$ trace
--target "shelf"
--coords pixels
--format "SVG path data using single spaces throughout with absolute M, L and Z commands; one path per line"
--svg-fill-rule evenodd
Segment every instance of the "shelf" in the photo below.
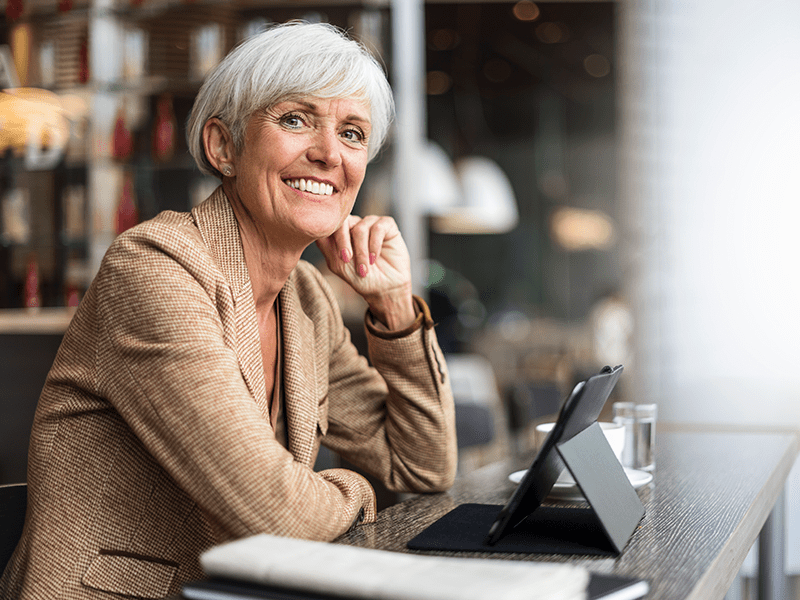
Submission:
M 0 156 L 0 273 L 0 308 L 0 332 L 63 332 L 71 315 L 68 311 L 48 308 L 66 303 L 66 298 L 84 293 L 118 229 L 117 219 L 121 204 L 135 203 L 138 220 L 146 220 L 165 210 L 186 211 L 206 197 L 219 181 L 201 174 L 185 146 L 185 124 L 206 73 L 242 39 L 266 25 L 296 18 L 321 19 L 366 35 L 383 36 L 387 31 L 381 22 L 376 26 L 374 13 L 390 10 L 391 0 L 71 0 L 69 10 L 61 11 L 54 0 L 23 0 L 24 13 L 13 21 L 4 18 L 4 2 L 0 0 L 0 43 L 27 59 L 18 66 L 21 87 L 48 90 L 61 102 L 61 115 L 69 121 L 69 135 L 61 163 L 45 151 Z M 154 150 L 155 131 L 170 135 L 165 126 L 170 124 L 175 137 L 172 153 Z M 20 309 L 36 284 L 43 309 L 37 312 Z M 164 117 L 160 107 L 169 105 L 170 116 Z
M 19 334 L 64 334 L 75 312 L 74 308 L 40 308 L 38 309 L 0 309 L 0 335 Z

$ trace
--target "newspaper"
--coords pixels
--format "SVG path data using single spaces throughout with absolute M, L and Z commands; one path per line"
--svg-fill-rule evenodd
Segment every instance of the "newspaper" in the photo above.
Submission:
M 585 569 L 574 565 L 491 559 L 444 557 L 393 552 L 273 536 L 264 534 L 246 538 L 211 548 L 201 555 L 201 563 L 207 575 L 301 591 L 376 600 L 585 600 L 589 574 Z

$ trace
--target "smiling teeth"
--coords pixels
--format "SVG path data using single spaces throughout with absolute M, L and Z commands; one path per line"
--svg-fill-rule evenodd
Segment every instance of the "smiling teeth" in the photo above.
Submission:
M 289 186 L 304 192 L 309 192 L 318 195 L 332 195 L 334 190 L 332 185 L 310 180 L 300 179 L 294 180 L 286 180 L 286 182 Z

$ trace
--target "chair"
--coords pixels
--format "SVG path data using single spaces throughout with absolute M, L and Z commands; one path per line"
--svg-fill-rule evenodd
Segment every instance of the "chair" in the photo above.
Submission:
M 0 485 L 0 575 L 3 572 L 22 534 L 27 504 L 27 486 L 24 482 L 19 484 Z
M 495 438 L 495 413 L 500 407 L 499 397 L 493 370 L 488 360 L 478 354 L 447 354 L 446 358 L 455 402 L 457 438 L 459 448 L 464 448 L 491 444 Z
M 507 424 L 493 369 L 489 361 L 481 355 L 469 353 L 445 354 L 455 403 L 456 430 L 459 452 L 459 472 L 465 473 L 504 457 L 508 450 Z
M 495 439 L 495 427 L 494 420 L 491 410 L 486 406 L 470 403 L 456 403 L 455 409 L 457 442 L 459 449 L 490 444 Z

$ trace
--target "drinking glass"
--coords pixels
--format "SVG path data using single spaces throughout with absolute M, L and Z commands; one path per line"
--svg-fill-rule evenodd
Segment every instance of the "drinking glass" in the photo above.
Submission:
M 657 404 L 637 404 L 634 408 L 636 456 L 636 468 L 645 471 L 652 472 L 655 467 L 655 435 L 657 412 Z
M 625 431 L 623 448 L 621 458 L 622 465 L 627 468 L 635 468 L 636 456 L 636 445 L 634 437 L 635 433 L 635 419 L 634 410 L 635 404 L 632 402 L 615 402 L 613 405 L 613 421 L 623 426 Z
M 655 428 L 657 416 L 657 404 L 637 404 L 630 402 L 615 402 L 613 406 L 614 421 L 622 425 L 625 429 L 625 443 L 623 449 L 621 463 L 628 468 L 652 472 L 655 467 Z

